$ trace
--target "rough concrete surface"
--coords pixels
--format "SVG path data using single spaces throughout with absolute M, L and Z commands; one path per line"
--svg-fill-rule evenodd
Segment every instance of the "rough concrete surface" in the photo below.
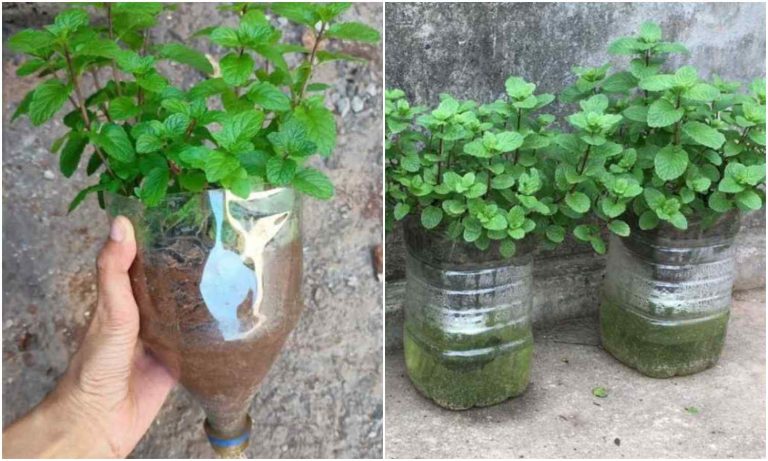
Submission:
M 382 452 L 382 356 L 381 283 L 375 279 L 370 250 L 381 241 L 381 125 L 382 56 L 380 46 L 360 46 L 342 51 L 367 57 L 370 63 L 328 63 L 317 72 L 314 80 L 331 83 L 327 104 L 337 113 L 338 147 L 330 159 L 316 161 L 316 165 L 330 174 L 338 194 L 329 203 L 308 199 L 304 201 L 304 289 L 306 310 L 260 390 L 251 410 L 254 424 L 250 457 L 380 457 Z M 25 118 L 10 125 L 9 118 L 26 92 L 36 84 L 33 78 L 17 78 L 14 72 L 23 60 L 5 50 L 3 56 L 3 426 L 25 413 L 52 389 L 83 333 L 95 303 L 94 259 L 107 233 L 107 218 L 92 199 L 69 217 L 65 210 L 78 189 L 90 183 L 82 171 L 68 181 L 58 173 L 58 159 L 47 151 L 53 140 L 66 131 L 59 121 L 34 129 Z M 170 396 L 154 424 L 131 456 L 136 457 L 196 458 L 213 456 L 202 431 L 203 412 L 179 387 Z M 235 23 L 231 14 L 217 11 L 215 3 L 180 4 L 177 10 L 164 14 L 160 25 L 151 33 L 154 40 L 184 40 L 199 28 L 218 23 Z M 24 26 L 47 24 L 57 6 L 4 4 L 3 41 Z M 382 29 L 382 4 L 359 3 L 344 16 Z M 184 66 L 168 65 L 162 69 L 172 81 L 187 87 L 201 77 Z M 205 39 L 190 39 L 186 43 L 221 57 Z M 286 39 L 296 41 L 301 30 L 285 26 Z
M 387 88 L 401 88 L 418 103 L 436 103 L 441 92 L 449 92 L 458 97 L 492 101 L 504 93 L 504 80 L 511 75 L 518 75 L 537 84 L 541 92 L 558 92 L 575 81 L 571 66 L 598 66 L 610 60 L 615 66 L 626 67 L 627 58 L 609 56 L 606 49 L 611 41 L 624 35 L 634 35 L 642 22 L 650 20 L 659 22 L 667 39 L 683 42 L 691 52 L 690 56 L 676 56 L 670 60 L 671 65 L 690 64 L 696 66 L 705 77 L 715 73 L 727 78 L 746 81 L 765 75 L 765 3 L 525 3 L 499 2 L 494 3 L 387 3 L 385 7 L 387 40 L 386 46 Z
M 386 363 L 386 458 L 742 458 L 765 458 L 765 326 L 765 290 L 739 292 L 735 297 L 725 347 L 719 362 L 714 368 L 692 376 L 669 379 L 648 378 L 621 364 L 600 348 L 596 318 L 588 317 L 566 321 L 544 330 L 536 330 L 531 383 L 523 396 L 492 407 L 455 412 L 442 409 L 418 393 L 407 379 L 401 351 L 388 351 Z M 593 397 L 592 388 L 603 386 L 609 395 L 605 398 Z

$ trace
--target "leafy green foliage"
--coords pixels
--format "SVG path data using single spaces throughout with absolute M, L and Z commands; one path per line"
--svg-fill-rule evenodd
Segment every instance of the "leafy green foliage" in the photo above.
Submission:
M 460 101 L 447 94 L 441 95 L 440 103 L 430 111 L 423 107 L 412 107 L 401 90 L 387 90 L 386 95 L 387 226 L 391 228 L 393 222 L 414 214 L 425 228 L 446 233 L 449 237 L 473 244 L 481 250 L 489 249 L 491 241 L 497 241 L 503 257 L 514 256 L 520 240 L 531 238 L 545 240 L 551 245 L 562 243 L 567 233 L 590 207 L 590 198 L 576 190 L 561 204 L 566 194 L 557 194 L 552 177 L 545 172 L 555 169 L 557 162 L 543 153 L 557 141 L 550 126 L 555 117 L 537 112 L 555 99 L 551 94 L 536 94 L 536 85 L 515 76 L 505 81 L 506 97 L 489 104 L 480 105 L 473 101 Z M 585 124 L 593 122 L 606 125 L 615 123 L 612 118 L 601 116 L 599 121 L 585 120 Z
M 665 71 L 665 58 L 672 53 L 688 53 L 683 44 L 664 42 L 661 28 L 655 23 L 644 23 L 637 36 L 620 38 L 609 45 L 609 53 L 630 56 L 629 70 L 603 74 L 603 80 L 596 80 L 588 92 L 566 91 L 564 100 L 580 103 L 599 96 L 604 98 L 606 113 L 622 114 L 616 129 L 605 135 L 607 142 L 621 146 L 623 153 L 608 157 L 598 173 L 602 195 L 613 195 L 619 178 L 631 188 L 619 201 L 604 198 L 596 212 L 612 232 L 622 236 L 630 231 L 625 222 L 635 222 L 643 230 L 653 229 L 663 222 L 682 230 L 688 228 L 688 219 L 695 216 L 705 222 L 713 222 L 718 216 L 735 208 L 745 211 L 761 208 L 764 202 L 765 154 L 765 79 L 757 79 L 750 85 L 748 94 L 738 93 L 741 85 L 713 76 L 711 81 L 703 80 L 691 65 Z
M 515 254 L 515 242 L 532 235 L 550 247 L 561 243 L 569 233 L 601 254 L 607 251 L 601 228 L 626 238 L 634 225 L 646 231 L 665 223 L 684 231 L 693 216 L 707 224 L 733 208 L 744 211 L 760 209 L 764 202 L 765 163 L 766 83 L 764 78 L 751 82 L 748 94 L 738 92 L 741 85 L 714 77 L 705 81 L 691 65 L 667 70 L 664 63 L 669 54 L 689 53 L 683 44 L 664 41 L 661 26 L 644 22 L 636 36 L 619 38 L 608 46 L 609 53 L 630 57 L 628 67 L 611 73 L 611 65 L 572 68 L 577 80 L 559 94 L 560 102 L 578 104 L 578 110 L 565 118 L 567 125 L 562 132 L 551 128 L 554 116 L 535 113 L 554 99 L 550 94 L 536 94 L 536 85 L 516 76 L 505 81 L 506 98 L 489 104 L 458 100 L 444 93 L 433 110 L 411 106 L 402 90 L 387 90 L 385 103 L 387 226 L 415 214 L 426 228 L 474 244 L 483 251 L 496 239 L 505 257 Z
M 160 3 L 109 3 L 64 10 L 45 28 L 23 30 L 7 40 L 11 51 L 28 55 L 17 74 L 48 77 L 24 97 L 11 120 L 26 114 L 34 125 L 43 125 L 72 103 L 62 121 L 71 130 L 56 142 L 51 151 L 60 153 L 60 169 L 67 178 L 85 163 L 87 175 L 98 173 L 98 182 L 77 194 L 70 207 L 71 211 L 90 194 L 109 191 L 137 197 L 147 206 L 159 205 L 167 194 L 186 191 L 199 192 L 209 188 L 224 188 L 241 197 L 248 197 L 252 191 L 273 187 L 288 187 L 320 199 L 330 199 L 334 193 L 333 183 L 321 172 L 306 165 L 313 154 L 330 155 L 336 144 L 336 124 L 333 114 L 326 108 L 322 91 L 329 86 L 311 82 L 316 66 L 334 60 L 361 60 L 357 57 L 325 50 L 325 43 L 336 41 L 379 42 L 379 32 L 363 24 L 340 20 L 340 16 L 350 7 L 349 3 L 310 3 L 238 4 L 221 7 L 239 14 L 237 27 L 211 25 L 196 34 L 226 49 L 218 61 L 182 43 L 148 43 L 149 31 L 157 22 L 157 17 L 171 5 Z M 178 87 L 159 72 L 158 63 L 165 59 L 188 66 L 203 78 L 188 89 Z M 279 16 L 307 27 L 313 36 L 311 48 L 281 41 L 282 33 L 277 27 Z M 96 88 L 92 94 L 84 94 L 84 80 L 91 80 Z M 105 83 L 94 78 L 101 73 L 110 76 Z M 299 59 L 285 60 L 290 52 L 299 55 Z M 87 151 L 89 162 L 80 161 Z

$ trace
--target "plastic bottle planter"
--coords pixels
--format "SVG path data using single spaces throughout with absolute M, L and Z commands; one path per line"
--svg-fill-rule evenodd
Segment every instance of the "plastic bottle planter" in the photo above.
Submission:
M 287 336 L 297 323 L 301 310 L 302 250 L 299 197 L 290 189 L 274 189 L 253 193 L 246 201 L 220 189 L 201 193 L 169 195 L 160 206 L 146 209 L 135 199 L 116 196 L 108 197 L 110 215 L 122 214 L 130 218 L 136 230 L 139 253 L 131 269 L 132 286 L 140 309 L 142 339 L 203 407 L 207 416 L 205 429 L 212 447 L 221 457 L 238 457 L 247 448 L 250 432 L 249 407 L 259 385 L 277 356 Z
M 603 347 L 620 361 L 648 376 L 662 378 L 695 373 L 713 366 L 717 361 L 723 346 L 730 312 L 732 288 L 735 266 L 732 244 L 739 227 L 739 215 L 732 213 L 722 217 L 712 226 L 705 228 L 692 219 L 688 231 L 680 231 L 668 226 L 662 226 L 652 231 L 641 231 L 633 224 L 630 237 L 624 238 L 611 236 L 605 281 L 601 298 L 600 322 Z
M 427 232 L 415 221 L 406 221 L 404 227 L 407 252 L 404 343 L 406 367 L 410 379 L 419 391 L 443 407 L 456 410 L 493 405 L 523 393 L 528 384 L 533 343 L 530 314 L 532 303 L 532 257 L 529 249 L 519 245 L 518 256 L 506 260 L 499 255 L 497 245 L 484 252 L 462 242 L 451 241 L 437 232 Z

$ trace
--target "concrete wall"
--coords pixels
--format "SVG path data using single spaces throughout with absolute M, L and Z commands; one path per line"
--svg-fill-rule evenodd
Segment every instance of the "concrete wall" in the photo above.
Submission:
M 692 64 L 705 76 L 717 74 L 725 78 L 746 81 L 765 75 L 765 5 L 756 3 L 604 3 L 600 4 L 552 3 L 459 3 L 441 4 L 389 3 L 385 5 L 387 88 L 402 88 L 415 103 L 435 104 L 443 91 L 459 97 L 491 102 L 503 94 L 505 79 L 510 75 L 518 75 L 538 84 L 540 91 L 556 93 L 575 80 L 569 69 L 575 65 L 598 66 L 609 60 L 617 67 L 626 65 L 627 58 L 610 57 L 605 50 L 611 40 L 634 33 L 642 22 L 650 20 L 660 22 L 666 39 L 684 42 L 691 51 L 690 56 L 671 59 L 671 65 Z M 588 247 L 570 242 L 553 253 L 541 253 L 536 257 L 535 274 L 534 320 L 539 325 L 596 313 L 597 294 L 604 272 L 604 258 L 594 255 Z M 765 286 L 765 213 L 761 211 L 745 218 L 737 243 L 738 268 L 736 290 Z M 387 236 L 386 339 L 388 346 L 399 346 L 401 337 L 404 264 L 400 229 Z M 565 108 L 554 104 L 553 112 L 561 114 Z

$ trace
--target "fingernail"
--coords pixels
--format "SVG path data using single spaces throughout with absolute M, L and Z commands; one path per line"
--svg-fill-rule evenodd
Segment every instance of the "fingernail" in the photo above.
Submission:
M 122 242 L 125 238 L 126 233 L 124 227 L 118 219 L 114 219 L 111 225 L 110 234 L 110 239 L 116 242 Z

